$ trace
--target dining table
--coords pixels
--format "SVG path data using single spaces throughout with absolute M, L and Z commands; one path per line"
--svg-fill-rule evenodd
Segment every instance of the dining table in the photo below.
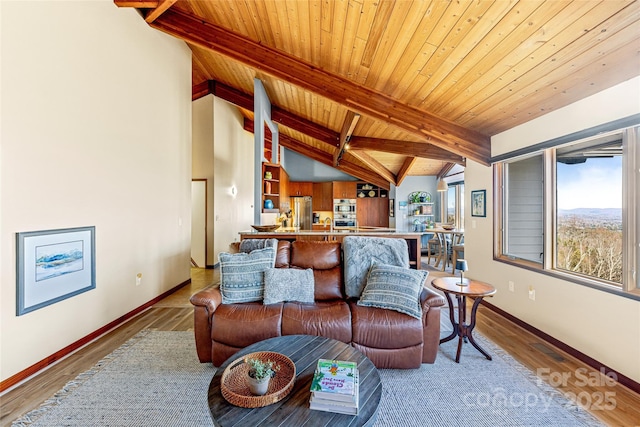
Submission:
M 444 271 L 447 265 L 448 259 L 449 248 L 459 244 L 463 241 L 464 235 L 464 229 L 458 228 L 447 228 L 437 227 L 432 229 L 428 229 L 427 231 L 433 233 L 439 242 L 440 250 L 434 266 L 438 267 L 440 262 L 442 261 L 442 271 Z M 449 240 L 446 236 L 450 236 Z

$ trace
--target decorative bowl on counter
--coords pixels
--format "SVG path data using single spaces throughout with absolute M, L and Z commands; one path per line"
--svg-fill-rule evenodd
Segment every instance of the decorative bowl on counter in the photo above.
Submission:
M 442 227 L 445 230 L 450 231 L 455 229 L 455 226 L 451 224 L 443 224 Z
M 276 224 L 272 225 L 252 225 L 251 227 L 255 229 L 256 231 L 261 232 L 270 232 L 274 231 L 280 227 L 280 225 Z

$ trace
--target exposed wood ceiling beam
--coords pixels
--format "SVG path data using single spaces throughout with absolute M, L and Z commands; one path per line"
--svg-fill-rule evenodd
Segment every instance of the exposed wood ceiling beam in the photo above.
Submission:
M 397 180 L 396 186 L 400 186 L 402 182 L 408 174 L 409 171 L 417 159 L 414 157 L 407 157 L 403 163 L 397 175 L 396 182 Z
M 383 177 L 388 181 L 396 185 L 397 178 L 393 173 L 377 160 L 365 152 L 361 151 L 357 152 L 353 152 L 349 150 L 345 152 L 345 153 L 358 159 L 368 166 L 374 172 Z
M 465 160 L 463 157 L 437 147 L 428 143 L 407 141 L 393 141 L 382 139 L 353 136 L 349 142 L 351 151 L 366 150 L 378 151 L 405 155 L 410 156 L 427 158 L 455 163 L 465 165 Z
M 334 148 L 338 146 L 339 138 L 338 133 L 284 110 L 276 105 L 272 104 L 271 115 L 271 120 L 282 125 L 329 144 Z M 235 105 L 249 111 L 253 111 L 253 95 L 247 94 L 235 88 L 216 81 L 211 80 L 197 85 L 193 87 L 192 96 L 193 100 L 197 99 L 210 93 Z
M 177 0 L 160 0 L 157 6 L 148 12 L 145 16 L 145 20 L 147 23 L 151 23 L 157 19 L 161 15 L 168 10 L 171 6 L 177 2 Z
M 300 141 L 286 135 L 280 134 L 279 139 L 280 145 L 293 151 L 306 156 L 325 165 L 333 167 L 333 158 L 332 154 L 315 147 L 310 146 Z M 336 169 L 360 179 L 388 190 L 390 189 L 390 184 L 386 179 L 367 169 L 353 163 L 344 158 Z M 255 124 L 252 120 L 244 118 L 244 129 L 253 133 Z M 266 138 L 265 143 L 267 142 L 268 138 Z
M 348 110 L 342 128 L 339 139 L 339 144 L 338 148 L 335 152 L 333 158 L 333 162 L 335 167 L 337 167 L 345 149 L 345 147 L 351 137 L 356 126 L 360 118 L 360 115 L 350 110 Z
M 371 150 L 451 162 L 464 165 L 464 158 L 428 143 L 420 142 L 390 140 L 353 136 L 349 140 L 349 149 L 353 155 L 358 150 Z M 340 137 L 338 133 L 284 110 L 272 103 L 272 120 L 282 125 L 329 144 L 333 147 L 337 147 Z M 208 94 L 212 94 L 243 109 L 253 112 L 253 96 L 237 89 L 213 80 L 192 86 L 192 99 L 195 100 Z
M 145 8 L 150 8 L 148 9 L 156 8 L 160 2 L 159 0 L 115 0 L 114 3 L 119 7 Z
M 357 84 L 341 76 L 329 73 L 311 64 L 206 22 L 199 18 L 174 9 L 170 9 L 149 25 L 155 28 L 199 46 L 212 50 L 239 61 L 253 68 L 342 104 L 355 111 L 396 126 L 448 151 L 453 152 L 489 166 L 490 154 L 490 141 L 488 137 L 427 112 L 401 102 L 381 93 Z
M 443 167 L 438 173 L 437 175 L 437 179 L 443 179 L 451 170 L 455 165 L 454 163 L 446 163 Z
M 213 92 L 209 89 L 209 83 L 210 82 L 206 81 L 192 86 L 192 101 L 194 101 L 203 97 Z

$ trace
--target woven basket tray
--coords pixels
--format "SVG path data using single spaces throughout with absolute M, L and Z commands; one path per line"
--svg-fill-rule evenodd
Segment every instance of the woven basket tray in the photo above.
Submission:
M 221 378 L 221 391 L 224 398 L 230 403 L 236 406 L 247 408 L 252 408 L 263 407 L 275 403 L 287 396 L 292 390 L 295 380 L 296 372 L 295 365 L 287 356 L 274 352 L 265 351 L 251 353 L 241 358 L 234 360 L 224 371 Z M 271 378 L 268 390 L 266 394 L 262 396 L 256 396 L 251 393 L 247 384 L 246 378 L 248 375 L 249 365 L 243 362 L 248 358 L 253 359 L 257 358 L 264 361 L 271 360 L 280 368 L 274 377 Z

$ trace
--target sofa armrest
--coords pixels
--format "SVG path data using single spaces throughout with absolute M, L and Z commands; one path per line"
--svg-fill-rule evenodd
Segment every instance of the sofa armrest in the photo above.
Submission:
M 212 314 L 216 309 L 222 302 L 222 298 L 221 293 L 219 287 L 211 287 L 200 291 L 195 294 L 191 296 L 190 301 L 194 306 L 200 306 L 206 308 L 208 312 Z
M 420 298 L 420 303 L 423 310 L 423 354 L 422 363 L 434 363 L 436 358 L 439 346 L 440 334 L 440 325 L 441 307 L 445 305 L 444 297 L 428 288 L 423 288 Z
M 199 360 L 203 363 L 212 361 L 211 346 L 211 319 L 216 309 L 222 302 L 222 297 L 218 287 L 211 287 L 203 290 L 195 294 L 190 298 L 190 302 L 194 305 L 194 332 L 197 352 Z
M 440 307 L 445 305 L 445 301 L 444 297 L 428 288 L 423 288 L 422 292 L 420 296 L 420 305 L 422 306 L 423 310 L 427 310 L 431 307 Z

